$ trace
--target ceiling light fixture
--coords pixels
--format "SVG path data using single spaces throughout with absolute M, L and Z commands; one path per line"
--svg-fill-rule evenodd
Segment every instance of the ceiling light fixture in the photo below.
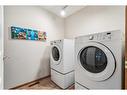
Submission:
M 65 10 L 68 6 L 67 5 L 63 7 L 60 13 L 62 17 L 65 17 L 66 15 L 66 11 Z

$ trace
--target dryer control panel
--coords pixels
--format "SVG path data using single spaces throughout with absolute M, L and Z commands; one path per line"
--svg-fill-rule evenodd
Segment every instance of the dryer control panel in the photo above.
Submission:
M 89 40 L 111 40 L 112 37 L 112 33 L 110 32 L 106 32 L 108 33 L 99 33 L 95 35 L 91 35 L 89 36 Z
M 106 41 L 111 42 L 112 41 L 116 42 L 118 40 L 122 40 L 123 35 L 122 37 L 123 34 L 122 31 L 118 30 L 113 30 L 115 31 L 110 31 L 106 32 L 96 33 L 88 35 L 80 36 L 75 38 L 77 42 L 81 42 L 94 41 Z

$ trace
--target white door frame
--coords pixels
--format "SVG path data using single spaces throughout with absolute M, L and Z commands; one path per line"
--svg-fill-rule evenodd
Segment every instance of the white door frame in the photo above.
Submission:
M 3 6 L 0 6 L 0 22 L 1 20 L 0 25 L 0 36 L 1 34 L 0 39 L 0 89 L 3 89 L 4 88 L 3 84 L 4 86 L 4 82 L 3 79 L 4 81 L 3 76 L 3 67 L 4 69 L 3 64 L 3 49 L 4 51 L 3 46 L 3 38 L 4 40 L 3 35 Z

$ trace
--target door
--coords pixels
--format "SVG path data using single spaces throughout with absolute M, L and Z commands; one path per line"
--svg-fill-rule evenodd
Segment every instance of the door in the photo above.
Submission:
M 114 72 L 116 67 L 116 63 L 115 58 L 113 54 L 110 49 L 105 46 L 105 45 L 95 42 L 90 42 L 88 43 L 84 44 L 86 45 L 82 45 L 80 50 L 79 51 L 78 56 L 77 60 L 78 58 L 78 62 L 83 70 L 86 76 L 87 74 L 88 78 L 94 81 L 103 81 L 109 78 L 113 75 Z
M 51 58 L 53 62 L 52 64 L 54 65 L 58 65 L 60 63 L 62 54 L 60 47 L 58 45 L 54 44 L 53 46 L 52 44 L 51 53 Z
M 100 72 L 104 71 L 107 65 L 107 57 L 105 53 L 100 49 L 98 47 L 92 46 L 91 46 L 84 48 L 81 52 L 80 57 L 80 61 L 82 66 L 88 71 L 92 73 L 100 73 Z
M 52 56 L 55 61 L 58 61 L 60 57 L 60 53 L 58 48 L 55 46 L 52 48 Z

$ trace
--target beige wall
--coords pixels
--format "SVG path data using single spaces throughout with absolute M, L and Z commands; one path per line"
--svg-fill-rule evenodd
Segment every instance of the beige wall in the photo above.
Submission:
M 33 6 L 35 7 L 30 6 L 26 7 L 27 6 L 5 6 L 4 9 L 4 18 L 5 22 L 4 27 L 4 55 L 8 57 L 5 60 L 4 72 L 5 82 L 5 88 L 16 87 L 14 86 L 20 85 L 27 82 L 32 81 L 36 79 L 44 77 L 50 74 L 49 71 L 50 71 L 49 66 L 49 42 L 52 40 L 60 39 L 64 38 L 64 22 L 61 18 L 50 13 L 39 7 Z M 13 25 L 13 26 L 17 26 L 29 28 L 40 30 L 47 32 L 47 42 L 36 41 L 20 40 L 13 40 L 9 38 L 10 33 L 9 28 L 9 27 Z
M 66 18 L 65 21 L 65 38 L 73 38 L 77 36 L 85 35 L 94 33 L 107 31 L 120 29 L 123 32 L 125 32 L 124 28 L 125 26 L 125 17 L 124 6 L 86 6 L 85 8 L 76 13 L 71 16 Z

